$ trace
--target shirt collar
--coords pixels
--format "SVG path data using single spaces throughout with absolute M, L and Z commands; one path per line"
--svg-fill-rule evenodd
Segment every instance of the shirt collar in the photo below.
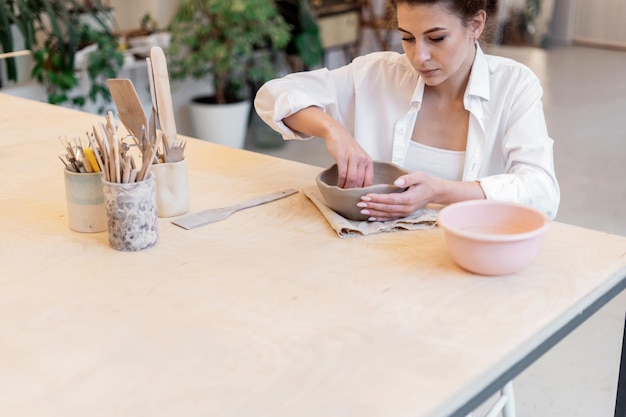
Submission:
M 476 46 L 477 50 L 470 74 L 467 87 L 466 88 L 465 96 L 477 96 L 489 101 L 490 96 L 489 69 L 487 59 L 481 48 L 477 42 Z

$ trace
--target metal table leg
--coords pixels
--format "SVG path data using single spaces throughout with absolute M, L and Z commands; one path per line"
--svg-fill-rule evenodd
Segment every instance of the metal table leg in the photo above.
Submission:
M 618 381 L 616 402 L 615 409 L 614 417 L 626 417 L 626 321 L 625 319 L 624 332 L 622 343 L 622 350 L 620 368 Z

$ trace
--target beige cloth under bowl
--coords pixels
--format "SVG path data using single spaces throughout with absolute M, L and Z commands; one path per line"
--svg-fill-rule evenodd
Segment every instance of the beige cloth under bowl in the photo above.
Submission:
M 329 224 L 337 233 L 340 238 L 353 237 L 402 230 L 416 230 L 430 228 L 435 226 L 438 214 L 438 210 L 431 208 L 424 208 L 417 211 L 411 215 L 403 218 L 384 222 L 356 221 L 347 219 L 329 208 L 325 202 L 319 190 L 316 186 L 311 186 L 302 191 L 313 203 L 325 218 Z

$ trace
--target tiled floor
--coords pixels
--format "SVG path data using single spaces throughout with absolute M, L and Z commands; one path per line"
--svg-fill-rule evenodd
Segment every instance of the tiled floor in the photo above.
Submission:
M 571 46 L 560 46 L 544 50 L 532 48 L 500 47 L 492 48 L 489 52 L 511 57 L 530 66 L 541 79 L 545 91 L 544 100 L 545 113 L 550 134 L 555 140 L 555 161 L 562 194 L 558 221 L 626 236 L 626 187 L 624 183 L 626 162 L 626 52 Z M 515 379 L 515 388 L 518 417 L 612 417 L 614 405 L 626 300 L 626 293 L 622 293 L 564 340 Z M 314 139 L 307 142 L 290 142 L 274 148 L 261 148 L 249 139 L 247 148 L 281 157 L 324 167 L 332 163 L 321 140 Z M 269 132 L 269 139 L 277 138 Z

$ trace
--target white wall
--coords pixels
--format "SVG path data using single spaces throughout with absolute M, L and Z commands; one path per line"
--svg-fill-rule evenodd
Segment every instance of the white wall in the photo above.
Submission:
M 626 1 L 622 0 L 577 0 L 574 30 L 574 41 L 584 43 L 596 44 L 604 46 L 626 47 Z

